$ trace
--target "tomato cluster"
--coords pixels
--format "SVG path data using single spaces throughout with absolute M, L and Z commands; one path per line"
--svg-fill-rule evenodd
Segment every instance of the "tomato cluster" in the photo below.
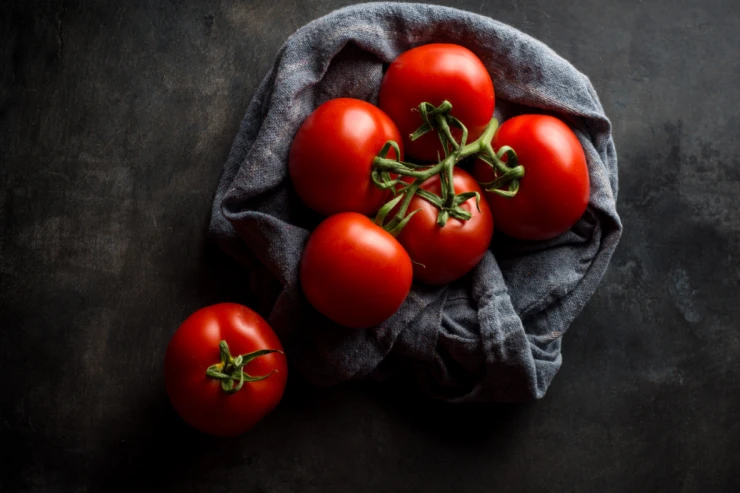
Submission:
M 550 240 L 571 228 L 584 212 L 589 198 L 589 179 L 584 152 L 573 132 L 561 121 L 548 115 L 518 115 L 499 126 L 494 116 L 494 85 L 482 61 L 467 48 L 450 44 L 428 44 L 402 53 L 389 67 L 380 86 L 379 107 L 351 98 L 332 99 L 319 106 L 301 125 L 292 143 L 287 167 L 296 195 L 310 208 L 326 217 L 309 236 L 300 264 L 300 282 L 306 298 L 320 312 L 342 326 L 360 330 L 382 323 L 397 311 L 409 293 L 413 281 L 441 286 L 461 278 L 476 266 L 488 250 L 495 230 L 522 240 Z M 242 305 L 220 304 L 198 310 L 182 324 L 170 342 L 165 359 L 165 387 L 176 410 L 192 427 L 216 435 L 235 435 L 248 430 L 279 403 L 287 380 L 287 363 L 277 336 L 259 315 Z M 469 157 L 474 161 L 471 174 L 455 165 Z
M 304 121 L 293 140 L 288 166 L 293 188 L 309 208 L 328 216 L 309 237 L 301 263 L 300 278 L 304 294 L 317 310 L 341 325 L 355 329 L 375 326 L 394 314 L 406 298 L 413 280 L 432 285 L 443 285 L 461 278 L 478 264 L 490 246 L 494 229 L 521 240 L 547 240 L 566 232 L 583 215 L 589 198 L 589 180 L 584 151 L 569 126 L 554 117 L 534 114 L 514 117 L 500 125 L 493 117 L 495 102 L 494 84 L 482 61 L 467 48 L 451 44 L 428 44 L 404 52 L 391 63 L 380 86 L 378 107 L 357 99 L 339 98 L 323 103 Z M 474 157 L 473 176 L 455 165 L 470 156 Z

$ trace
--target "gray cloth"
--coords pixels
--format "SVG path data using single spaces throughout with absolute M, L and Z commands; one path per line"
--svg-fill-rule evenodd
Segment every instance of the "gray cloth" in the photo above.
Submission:
M 542 397 L 561 365 L 561 337 L 597 287 L 621 234 L 621 223 L 616 211 L 617 159 L 609 122 L 588 78 L 540 42 L 511 27 L 482 16 L 450 8 L 418 4 L 376 3 L 347 7 L 312 22 L 295 32 L 278 53 L 273 67 L 259 87 L 247 111 L 223 171 L 214 202 L 210 232 L 224 250 L 245 263 L 254 258 L 276 278 L 280 286 L 268 319 L 280 337 L 293 366 L 316 385 L 330 385 L 367 376 L 404 375 L 433 397 L 454 401 L 516 401 Z M 448 42 L 466 46 L 479 56 L 493 77 L 499 121 L 520 113 L 545 111 L 558 116 L 573 127 L 586 153 L 591 181 L 591 194 L 587 213 L 571 231 L 549 242 L 520 242 L 496 234 L 490 251 L 470 274 L 450 285 L 436 289 L 416 283 L 398 313 L 376 328 L 357 331 L 339 327 L 315 311 L 302 296 L 298 275 L 301 253 L 311 229 L 322 219 L 301 204 L 290 184 L 286 163 L 292 139 L 302 121 L 320 104 L 335 97 L 353 97 L 376 103 L 379 86 L 387 64 L 407 49 L 432 42 Z M 257 295 L 267 295 L 269 288 L 257 282 Z

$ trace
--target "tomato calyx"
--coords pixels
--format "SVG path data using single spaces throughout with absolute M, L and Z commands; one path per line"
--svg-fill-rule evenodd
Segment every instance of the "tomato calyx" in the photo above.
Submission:
M 445 101 L 436 108 L 431 103 L 424 102 L 419 105 L 418 109 L 424 122 L 415 132 L 410 135 L 410 140 L 415 141 L 427 133 L 436 129 L 446 156 L 450 154 L 451 150 L 459 151 L 460 147 L 464 146 L 467 140 L 468 132 L 467 128 L 456 118 L 451 115 L 452 104 L 448 101 Z M 459 128 L 462 132 L 461 140 L 459 144 L 451 134 L 451 127 Z
M 516 152 L 510 147 L 503 147 L 497 154 L 490 145 L 498 126 L 498 120 L 492 118 L 479 138 L 470 143 L 466 143 L 468 131 L 464 124 L 451 114 L 452 106 L 448 100 L 436 107 L 428 102 L 421 103 L 418 108 L 424 123 L 409 137 L 414 140 L 431 131 L 436 130 L 446 156 L 433 165 L 421 165 L 388 158 L 391 148 L 399 155 L 399 145 L 393 141 L 388 141 L 374 159 L 371 177 L 373 182 L 378 188 L 391 191 L 394 197 L 377 212 L 375 223 L 397 236 L 416 211 L 406 215 L 413 196 L 418 195 L 438 208 L 437 225 L 443 228 L 451 217 L 465 222 L 471 218 L 471 214 L 460 206 L 474 196 L 478 205 L 481 195 L 477 192 L 455 193 L 453 183 L 454 168 L 462 159 L 475 155 L 496 169 L 494 181 L 480 184 L 487 190 L 512 198 L 517 193 L 520 179 L 524 176 L 524 168 L 517 163 Z M 419 188 L 423 182 L 435 175 L 440 175 L 441 196 Z M 459 143 L 452 134 L 452 127 L 462 131 Z M 386 224 L 386 217 L 397 207 L 397 211 Z M 508 162 L 502 160 L 505 155 Z
M 241 389 L 245 382 L 252 382 L 266 379 L 278 370 L 274 370 L 267 375 L 257 376 L 252 376 L 246 373 L 244 368 L 248 363 L 257 358 L 265 355 L 277 352 L 283 354 L 282 351 L 273 349 L 264 349 L 233 357 L 230 352 L 227 342 L 223 339 L 219 344 L 221 361 L 209 367 L 206 371 L 206 376 L 220 381 L 221 387 L 223 391 L 229 394 L 235 393 Z
M 494 174 L 495 178 L 491 181 L 479 183 L 484 190 L 494 193 L 503 197 L 510 198 L 514 197 L 518 193 L 520 180 L 524 177 L 525 173 L 524 167 L 518 163 L 517 153 L 509 146 L 502 146 L 496 153 L 489 142 L 487 146 L 477 157 L 494 169 Z M 507 161 L 502 160 L 505 155 Z

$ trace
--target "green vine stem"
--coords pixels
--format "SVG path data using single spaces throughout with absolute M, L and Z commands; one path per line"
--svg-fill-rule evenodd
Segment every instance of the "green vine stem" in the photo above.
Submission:
M 395 197 L 379 210 L 374 221 L 396 237 L 418 209 L 406 215 L 412 198 L 418 195 L 439 208 L 437 223 L 442 228 L 450 217 L 465 221 L 471 218 L 471 214 L 460 206 L 474 196 L 479 203 L 480 195 L 476 192 L 455 193 L 453 179 L 455 166 L 463 159 L 475 155 L 494 168 L 495 180 L 480 184 L 487 190 L 508 197 L 513 197 L 517 192 L 520 180 L 524 175 L 524 168 L 518 164 L 515 151 L 506 145 L 497 152 L 493 150 L 491 143 L 499 122 L 493 117 L 477 140 L 466 144 L 468 130 L 461 122 L 450 114 L 453 105 L 445 101 L 437 107 L 425 102 L 418 106 L 424 123 L 411 136 L 411 140 L 415 140 L 430 131 L 436 130 L 446 156 L 434 165 L 426 166 L 388 158 L 389 150 L 394 149 L 396 156 L 400 156 L 400 148 L 396 142 L 388 140 L 373 161 L 371 179 L 378 188 L 391 191 Z M 435 175 L 440 175 L 441 187 L 441 197 L 419 187 L 423 182 Z M 451 128 L 459 128 L 462 133 L 460 142 L 456 141 L 452 134 Z M 386 217 L 397 207 L 397 211 L 386 224 Z
M 510 146 L 502 146 L 498 152 L 494 152 L 489 142 L 487 148 L 477 156 L 483 161 L 493 168 L 495 177 L 493 181 L 478 183 L 487 191 L 492 192 L 504 197 L 511 198 L 517 194 L 519 187 L 519 181 L 525 174 L 524 167 L 518 163 L 518 158 L 516 153 Z M 508 160 L 503 160 L 504 155 Z M 506 185 L 507 189 L 503 189 Z
M 232 394 L 240 390 L 243 386 L 245 382 L 252 382 L 266 379 L 278 370 L 275 370 L 266 375 L 258 376 L 252 376 L 246 373 L 244 368 L 248 363 L 257 358 L 265 355 L 277 352 L 283 354 L 282 351 L 271 349 L 264 349 L 245 354 L 232 357 L 227 342 L 223 340 L 219 342 L 220 355 L 221 361 L 209 367 L 206 371 L 207 376 L 214 379 L 220 380 L 222 390 L 228 394 Z

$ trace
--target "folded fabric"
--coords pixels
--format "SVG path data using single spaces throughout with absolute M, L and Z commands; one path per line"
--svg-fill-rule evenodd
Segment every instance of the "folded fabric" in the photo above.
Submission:
M 622 227 L 616 210 L 617 159 L 609 122 L 589 79 L 541 42 L 509 26 L 483 16 L 451 8 L 423 4 L 371 3 L 343 8 L 302 27 L 286 41 L 247 109 L 221 177 L 213 206 L 210 234 L 231 256 L 244 263 L 254 259 L 279 282 L 278 295 L 271 300 L 270 323 L 282 339 L 292 366 L 317 385 L 330 385 L 357 378 L 403 374 L 431 396 L 452 401 L 516 401 L 542 397 L 561 365 L 561 337 L 595 290 L 618 243 Z M 375 103 L 385 68 L 396 56 L 412 47 L 433 42 L 457 43 L 472 50 L 487 67 L 496 89 L 496 115 L 500 122 L 516 114 L 545 111 L 562 119 L 574 130 L 586 154 L 591 183 L 590 200 L 585 215 L 570 231 L 549 242 L 522 242 L 496 234 L 490 250 L 473 271 L 455 283 L 437 288 L 415 283 L 406 301 L 395 315 L 379 326 L 359 331 L 338 326 L 317 312 L 303 297 L 298 276 L 301 253 L 311 231 L 321 219 L 299 201 L 288 178 L 287 161 L 291 142 L 301 122 L 320 104 L 335 97 L 353 97 Z M 269 290 L 256 286 L 256 294 L 268 296 Z

